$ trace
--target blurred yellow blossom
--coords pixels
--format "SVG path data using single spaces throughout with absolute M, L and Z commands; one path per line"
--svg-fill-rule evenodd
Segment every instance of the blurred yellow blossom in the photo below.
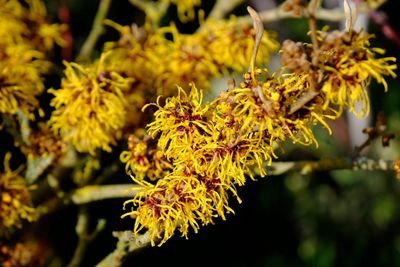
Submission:
M 20 174 L 22 170 L 21 167 L 16 170 L 11 170 L 9 163 L 11 157 L 11 153 L 7 153 L 4 159 L 4 170 L 0 174 L 0 235 L 7 233 L 13 228 L 18 228 L 22 227 L 23 220 L 31 222 L 37 218 L 37 213 L 31 202 L 30 193 L 24 179 Z
M 22 43 L 29 44 L 34 49 L 44 52 L 52 49 L 54 42 L 62 46 L 64 42 L 61 36 L 63 32 L 67 29 L 67 26 L 62 24 L 49 24 L 46 17 L 47 15 L 46 9 L 43 1 L 39 0 L 26 0 L 26 5 L 17 0 L 0 0 L 0 34 L 2 41 L 10 44 L 15 43 Z
M 99 61 L 87 66 L 82 66 L 76 63 L 71 63 L 65 62 L 65 68 L 64 72 L 65 76 L 62 81 L 60 90 L 50 89 L 49 92 L 55 95 L 50 104 L 56 109 L 52 113 L 49 124 L 53 131 L 59 134 L 63 141 L 72 143 L 79 152 L 87 152 L 91 154 L 95 154 L 95 149 L 100 148 L 106 151 L 111 151 L 111 147 L 116 141 L 125 122 L 126 103 L 124 95 L 124 90 L 128 90 L 131 84 L 131 79 L 122 77 L 119 73 L 106 71 L 106 64 L 107 55 L 103 54 Z
M 243 72 L 248 67 L 249 61 L 253 52 L 253 46 L 255 35 L 255 31 L 251 24 L 237 20 L 236 16 L 232 16 L 227 20 L 209 21 L 200 28 L 199 34 L 204 43 L 204 47 L 219 67 L 220 71 L 226 68 L 238 72 Z M 264 30 L 257 55 L 256 63 L 259 65 L 268 63 L 269 57 L 271 53 L 277 51 L 279 44 L 276 40 L 276 34 Z
M 62 32 L 66 30 L 66 25 L 52 24 L 48 24 L 46 20 L 46 10 L 42 1 L 36 0 L 26 1 L 27 5 L 15 0 L 0 0 L 0 113 L 14 114 L 19 110 L 29 115 L 33 120 L 33 111 L 40 107 L 36 97 L 42 93 L 44 89 L 43 80 L 43 75 L 48 72 L 51 63 L 45 59 L 45 52 L 52 48 L 55 42 L 62 45 L 63 41 L 61 37 Z
M 210 86 L 211 79 L 229 71 L 244 71 L 248 64 L 247 58 L 252 54 L 252 39 L 256 35 L 247 23 L 239 23 L 234 17 L 229 20 L 205 24 L 194 34 L 181 34 L 174 24 L 153 30 L 147 24 L 143 28 L 122 26 L 110 21 L 106 22 L 119 31 L 121 36 L 117 42 L 110 42 L 105 45 L 105 51 L 110 51 L 114 62 L 109 68 L 120 73 L 124 73 L 135 80 L 134 88 L 139 92 L 143 92 L 143 88 L 158 90 L 153 93 L 167 96 L 174 95 L 176 91 L 176 85 L 180 85 L 187 93 L 190 88 L 189 84 L 193 82 L 199 87 L 207 90 Z M 272 34 L 265 32 L 261 43 L 258 62 L 267 62 L 270 53 L 278 49 L 278 44 Z M 168 34 L 172 35 L 172 40 L 166 38 Z
M 42 75 L 48 70 L 50 63 L 44 59 L 44 54 L 24 44 L 15 44 L 11 46 L 3 45 L 0 40 L 0 113 L 16 114 L 18 110 L 30 115 L 40 105 L 35 97 L 44 91 L 44 87 Z
M 41 267 L 45 266 L 45 259 L 44 255 L 48 253 L 46 249 L 49 249 L 43 242 L 25 241 L 23 242 L 18 242 L 15 244 L 7 244 L 8 242 L 4 244 L 0 244 L 0 262 L 2 263 L 2 267 L 30 267 L 34 266 L 37 267 Z

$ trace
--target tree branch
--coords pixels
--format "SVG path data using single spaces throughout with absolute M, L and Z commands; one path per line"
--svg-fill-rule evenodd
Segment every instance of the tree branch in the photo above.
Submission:
M 113 232 L 114 237 L 118 238 L 118 241 L 116 245 L 116 249 L 107 256 L 96 265 L 96 267 L 106 267 L 111 266 L 116 267 L 121 266 L 123 262 L 128 254 L 133 252 L 150 244 L 150 236 L 149 231 L 141 235 L 134 236 L 132 231 L 123 231 L 121 232 Z
M 134 196 L 141 187 L 142 186 L 130 184 L 118 184 L 116 185 L 89 185 L 75 190 L 70 197 L 73 204 L 79 205 L 101 200 L 107 199 L 118 198 L 129 198 Z
M 279 20 L 293 18 L 308 18 L 307 12 L 303 12 L 300 17 L 295 15 L 291 12 L 287 12 L 282 9 L 282 6 L 278 6 L 278 7 L 271 9 L 259 12 L 259 16 L 264 23 L 279 21 Z M 329 9 L 321 8 L 317 8 L 314 13 L 315 18 L 319 20 L 329 21 L 336 22 L 341 21 L 345 19 L 345 14 L 342 8 Z M 358 12 L 365 12 L 379 8 L 380 5 L 376 5 L 371 7 L 364 3 L 361 3 L 358 7 Z M 245 21 L 248 23 L 252 23 L 252 18 L 248 15 L 237 18 L 240 21 Z
M 217 0 L 207 18 L 207 22 L 209 20 L 219 20 L 224 19 L 227 14 L 228 14 L 236 7 L 240 4 L 244 2 L 244 0 Z
M 316 161 L 301 161 L 279 162 L 275 162 L 270 166 L 265 165 L 268 175 L 275 176 L 284 174 L 290 172 L 298 171 L 303 174 L 307 174 L 316 171 L 323 171 L 342 170 L 346 169 L 355 171 L 359 170 L 374 171 L 378 170 L 385 171 L 394 171 L 394 161 L 390 160 L 374 159 L 363 157 L 358 157 L 356 158 L 330 159 L 323 159 Z
M 153 28 L 158 28 L 159 26 L 160 21 L 167 11 L 169 7 L 170 3 L 169 1 L 160 1 L 156 2 L 143 0 L 129 0 L 130 3 L 143 11 L 147 18 L 151 21 Z
M 72 191 L 71 193 L 67 194 L 63 197 L 55 197 L 45 202 L 37 207 L 41 217 L 42 216 L 52 213 L 64 207 L 72 204 L 77 205 L 81 205 L 97 201 L 109 199 L 120 198 L 130 198 L 134 197 L 139 190 L 140 190 L 141 186 L 132 184 L 118 184 L 114 185 L 90 185 L 79 188 Z
M 101 1 L 94 20 L 91 31 L 88 36 L 80 51 L 80 52 L 77 58 L 78 61 L 87 61 L 89 60 L 94 47 L 98 39 L 103 33 L 104 29 L 103 22 L 106 16 L 112 1 L 113 0 L 101 0 Z
M 89 233 L 89 214 L 86 206 L 82 206 L 79 210 L 77 223 L 75 228 L 78 238 L 78 244 L 76 248 L 73 256 L 67 267 L 78 267 L 82 261 L 85 255 L 88 246 L 91 241 L 96 237 L 98 233 L 104 229 L 105 225 L 105 220 L 103 219 L 99 220 L 94 231 L 91 233 Z
M 278 162 L 273 162 L 271 166 L 264 165 L 269 176 L 275 176 L 284 174 L 289 172 L 298 171 L 302 173 L 309 173 L 313 171 L 324 171 L 348 169 L 349 170 L 362 170 L 373 171 L 377 170 L 386 171 L 394 171 L 394 161 L 390 160 L 374 159 L 363 157 L 355 157 L 357 158 L 329 159 L 323 159 L 316 161 L 300 161 Z M 118 184 L 116 185 L 89 185 L 75 190 L 63 198 L 56 198 L 38 207 L 42 215 L 50 213 L 60 208 L 69 204 L 81 205 L 96 201 L 117 198 L 130 198 L 135 196 L 137 192 L 141 189 L 141 185 L 129 184 Z

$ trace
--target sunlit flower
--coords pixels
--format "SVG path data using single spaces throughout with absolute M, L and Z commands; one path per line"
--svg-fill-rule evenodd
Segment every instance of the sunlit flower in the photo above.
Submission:
M 187 237 L 190 228 L 196 233 L 201 225 L 212 223 L 215 217 L 226 218 L 226 214 L 233 212 L 228 203 L 229 196 L 234 196 L 241 202 L 235 187 L 245 185 L 247 175 L 252 177 L 256 167 L 262 176 L 266 175 L 262 165 L 266 161 L 271 161 L 275 156 L 272 144 L 290 139 L 295 143 L 309 145 L 317 142 L 309 126 L 319 123 L 330 130 L 325 120 L 334 117 L 335 113 L 322 109 L 322 100 L 316 98 L 293 110 L 291 105 L 310 90 L 306 76 L 288 75 L 280 77 L 271 76 L 264 82 L 254 82 L 250 73 L 246 73 L 240 86 L 232 88 L 221 94 L 212 103 L 206 104 L 202 103 L 202 93 L 193 84 L 189 95 L 180 88 L 178 95 L 166 99 L 162 106 L 159 99 L 155 105 L 158 109 L 154 114 L 155 120 L 148 124 L 148 134 L 155 139 L 163 154 L 171 163 L 173 168 L 166 176 L 161 178 L 153 185 L 133 177 L 135 181 L 143 185 L 143 190 L 133 199 L 126 202 L 138 207 L 124 215 L 136 218 L 134 232 L 137 233 L 146 227 L 150 232 L 152 244 L 163 244 L 177 230 Z M 137 142 L 135 149 L 138 155 L 145 154 L 147 148 L 141 143 Z M 147 167 L 149 163 L 143 160 L 143 166 Z M 256 75 L 261 75 L 261 71 L 257 68 Z
M 245 174 L 249 175 L 254 166 L 258 168 L 262 176 L 266 175 L 262 165 L 265 161 L 270 163 L 275 155 L 273 148 L 274 144 L 283 142 L 287 139 L 291 139 L 293 143 L 298 143 L 304 145 L 318 144 L 311 130 L 310 125 L 315 124 L 321 124 L 330 131 L 325 119 L 332 119 L 334 114 L 331 110 L 325 111 L 320 108 L 321 104 L 318 99 L 309 102 L 293 112 L 292 108 L 293 104 L 309 91 L 307 76 L 285 75 L 278 77 L 270 76 L 265 82 L 258 84 L 253 83 L 250 73 L 246 73 L 240 87 L 229 90 L 216 99 L 215 113 L 213 121 L 218 138 L 218 150 L 219 162 L 214 171 L 222 170 L 233 163 L 233 171 L 228 171 L 234 179 L 235 184 L 243 185 L 245 180 Z M 226 157 L 232 158 L 229 163 L 225 163 Z
M 305 44 L 286 41 L 282 49 L 284 67 L 279 73 L 270 74 L 257 68 L 243 74 L 243 80 L 237 87 L 235 83 L 210 103 L 202 103 L 202 91 L 192 84 L 188 94 L 183 88 L 178 87 L 178 94 L 162 101 L 159 96 L 157 103 L 145 107 L 155 106 L 154 120 L 147 125 L 147 133 L 157 142 L 157 146 L 172 166 L 171 171 L 152 184 L 132 176 L 133 180 L 142 185 L 143 189 L 132 199 L 127 201 L 124 205 L 131 204 L 136 208 L 124 214 L 135 219 L 134 234 L 147 229 L 150 235 L 152 245 L 164 243 L 177 231 L 187 238 L 190 229 L 197 233 L 200 226 L 212 223 L 214 218 L 219 217 L 225 219 L 227 214 L 234 212 L 229 206 L 229 197 L 234 196 L 240 202 L 236 187 L 244 185 L 248 177 L 252 178 L 256 170 L 261 177 L 267 174 L 263 167 L 264 162 L 270 163 L 278 156 L 275 152 L 275 147 L 288 140 L 301 145 L 319 145 L 312 130 L 312 125 L 321 125 L 331 133 L 327 120 L 338 118 L 345 106 L 356 113 L 355 103 L 361 100 L 364 106 L 360 112 L 365 115 L 368 97 L 364 88 L 372 78 L 387 87 L 383 76 L 388 75 L 395 77 L 393 58 L 375 59 L 376 53 L 383 53 L 381 49 L 369 48 L 369 35 L 353 32 L 349 33 L 320 31 L 318 35 L 318 48 Z M 252 53 L 250 42 L 240 40 L 230 43 L 232 36 L 255 37 L 249 26 L 246 31 L 233 21 L 231 27 L 219 27 L 212 24 L 205 25 L 198 32 L 199 44 L 206 43 L 211 56 L 200 58 L 212 62 L 222 72 L 230 69 L 238 71 L 246 64 Z M 145 155 L 148 147 L 138 140 L 132 153 L 138 157 L 131 165 L 141 163 L 140 156 Z M 274 48 L 274 43 L 264 39 L 260 42 L 269 50 Z M 144 169 L 150 165 L 146 160 L 142 160 Z M 195 41 L 190 48 L 196 47 Z M 220 40 L 220 36 L 229 36 Z
M 131 79 L 125 78 L 114 72 L 109 72 L 105 70 L 106 60 L 107 55 L 103 54 L 102 58 L 97 62 L 89 66 L 82 66 L 76 63 L 65 63 L 64 77 L 61 84 L 61 88 L 57 90 L 53 89 L 48 91 L 55 95 L 50 104 L 55 108 L 48 123 L 54 131 L 60 135 L 63 141 L 72 143 L 79 152 L 87 152 L 94 154 L 96 149 L 100 148 L 106 151 L 111 151 L 111 147 L 117 139 L 125 121 L 126 104 L 123 91 L 128 89 L 131 83 Z
M 0 235 L 7 233 L 13 228 L 21 228 L 24 220 L 31 222 L 37 218 L 37 213 L 31 202 L 30 193 L 24 179 L 20 174 L 22 170 L 21 167 L 16 170 L 10 169 L 9 161 L 11 157 L 10 153 L 5 155 L 4 164 L 4 170 L 0 174 Z
M 158 109 L 154 114 L 155 120 L 148 124 L 148 133 L 153 138 L 158 138 L 158 145 L 162 150 L 167 159 L 174 159 L 188 157 L 193 157 L 193 148 L 201 147 L 205 142 L 204 137 L 211 132 L 205 117 L 208 107 L 207 105 L 202 105 L 202 91 L 199 92 L 193 84 L 192 89 L 188 95 L 178 86 L 178 96 L 166 99 L 165 105 L 161 106 L 159 97 L 156 105 Z
M 201 176 L 192 174 L 190 170 L 184 169 L 171 174 L 162 179 L 154 186 L 147 183 L 142 183 L 144 190 L 140 191 L 133 200 L 129 200 L 125 204 L 133 203 L 135 205 L 140 205 L 137 209 L 127 213 L 123 216 L 131 216 L 136 218 L 134 229 L 136 233 L 140 231 L 144 228 L 148 228 L 150 231 L 152 246 L 157 242 L 160 246 L 174 234 L 175 230 L 179 230 L 187 239 L 190 228 L 196 233 L 201 225 L 206 225 L 212 223 L 216 213 L 225 218 L 224 214 L 234 212 L 227 204 L 227 192 L 228 192 L 217 176 Z
M 299 73 L 303 73 L 317 77 L 318 88 L 313 88 L 325 94 L 324 99 L 324 108 L 333 107 L 337 108 L 337 116 L 341 114 L 344 108 L 348 107 L 351 112 L 355 113 L 358 117 L 367 115 L 370 107 L 366 88 L 373 79 L 384 86 L 385 92 L 387 89 L 387 83 L 384 76 L 396 77 L 396 73 L 394 72 L 397 68 L 394 57 L 388 57 L 378 58 L 377 55 L 385 53 L 383 49 L 370 47 L 369 41 L 373 36 L 364 32 L 349 32 L 335 31 L 329 32 L 322 30 L 319 34 L 320 49 L 315 53 L 310 45 L 285 41 L 283 48 L 283 65 L 290 70 Z M 356 111 L 356 103 L 361 102 L 361 109 Z M 317 61 L 311 62 L 313 57 L 318 57 Z M 317 64 L 318 68 L 311 68 L 312 64 Z
M 327 95 L 325 104 L 325 108 L 331 103 L 335 104 L 342 108 L 349 105 L 349 110 L 359 116 L 364 116 L 368 114 L 369 110 L 369 100 L 366 89 L 372 79 L 383 85 L 386 92 L 387 86 L 384 76 L 389 76 L 396 77 L 394 70 L 397 68 L 394 57 L 377 58 L 376 55 L 380 54 L 384 54 L 384 50 L 377 48 L 370 48 L 369 39 L 373 36 L 364 32 L 344 32 L 334 31 L 329 33 L 321 32 L 321 39 L 323 54 L 321 60 L 323 65 L 324 73 L 327 79 L 323 84 L 321 90 Z M 355 105 L 359 100 L 362 105 L 361 110 L 356 110 Z M 333 54 L 332 49 L 335 51 Z
M 40 25 L 40 27 L 38 31 L 38 36 L 39 38 L 38 43 L 43 45 L 44 50 L 49 50 L 53 49 L 55 43 L 59 45 L 59 46 L 63 46 L 65 45 L 65 41 L 62 36 L 61 34 L 67 30 L 67 25 L 63 24 L 42 24 L 44 25 Z

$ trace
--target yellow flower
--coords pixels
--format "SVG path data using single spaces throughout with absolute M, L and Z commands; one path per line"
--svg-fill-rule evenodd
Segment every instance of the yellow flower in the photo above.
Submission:
M 132 86 L 124 92 L 127 105 L 126 128 L 136 128 L 143 120 L 143 114 L 140 109 L 149 101 L 154 101 L 158 92 L 167 92 L 162 90 L 155 85 L 159 83 L 159 69 L 163 67 L 164 61 L 168 54 L 170 44 L 161 32 L 154 33 L 146 24 L 143 28 L 123 26 L 109 20 L 105 22 L 120 32 L 120 39 L 114 42 L 109 42 L 104 45 L 103 53 L 108 53 L 108 63 L 105 67 L 108 71 L 117 73 L 124 77 L 129 77 L 132 81 Z
M 26 0 L 29 6 L 29 10 L 26 11 L 25 18 L 28 22 L 30 33 L 29 37 L 33 45 L 39 50 L 43 51 L 47 51 L 52 49 L 55 43 L 62 47 L 65 43 L 65 42 L 61 35 L 67 30 L 67 24 L 49 24 L 46 19 L 47 13 L 45 5 L 42 0 Z
M 187 238 L 190 228 L 196 233 L 201 225 L 206 225 L 212 223 L 215 213 L 225 217 L 225 213 L 234 212 L 227 204 L 228 197 L 226 185 L 223 185 L 217 176 L 202 176 L 193 174 L 188 168 L 170 174 L 157 182 L 155 186 L 142 182 L 144 189 L 137 194 L 134 199 L 127 201 L 125 205 L 131 203 L 138 205 L 137 209 L 126 213 L 123 217 L 129 216 L 136 217 L 134 232 L 137 233 L 144 228 L 150 229 L 151 242 L 153 246 L 157 243 L 161 245 L 166 241 L 178 230 Z
M 321 34 L 322 49 L 325 53 L 323 65 L 324 74 L 327 78 L 323 84 L 321 90 L 327 95 L 325 105 L 326 108 L 331 103 L 339 106 L 339 110 L 345 106 L 349 106 L 350 111 L 356 114 L 358 117 L 365 116 L 369 113 L 369 100 L 366 89 L 372 79 L 375 79 L 378 83 L 383 84 L 385 91 L 387 90 L 387 84 L 383 76 L 389 76 L 396 77 L 394 70 L 398 67 L 393 63 L 397 60 L 394 57 L 376 58 L 376 54 L 384 54 L 384 50 L 377 48 L 370 48 L 369 39 L 373 36 L 364 32 L 344 32 L 334 31 L 329 33 L 323 32 Z M 355 105 L 360 100 L 362 105 L 361 110 L 356 110 Z M 328 52 L 333 46 L 335 50 L 335 53 Z
M 50 50 L 54 48 L 54 43 L 58 44 L 59 46 L 63 46 L 65 45 L 65 41 L 62 36 L 61 34 L 66 31 L 68 27 L 67 26 L 66 24 L 43 24 L 39 26 L 38 34 L 40 38 L 39 43 L 39 44 L 43 44 L 43 48 L 46 50 Z
M 188 157 L 193 158 L 193 149 L 204 145 L 206 136 L 211 131 L 206 121 L 205 115 L 208 109 L 207 105 L 202 106 L 202 91 L 199 92 L 193 84 L 192 88 L 188 96 L 181 87 L 178 87 L 178 97 L 167 98 L 164 106 L 160 106 L 160 97 L 157 101 L 157 104 L 153 104 L 159 109 L 154 114 L 155 120 L 148 124 L 148 133 L 153 138 L 158 138 L 158 145 L 168 160 Z
M 145 90 L 155 94 L 155 85 L 154 81 L 157 77 L 156 75 L 157 71 L 161 66 L 161 64 L 170 51 L 170 41 L 166 39 L 164 35 L 167 30 L 163 28 L 159 29 L 154 32 L 146 23 L 142 29 L 135 26 L 122 26 L 107 19 L 106 24 L 119 31 L 121 36 L 119 40 L 112 42 L 107 42 L 104 47 L 104 52 L 109 53 L 109 62 L 108 69 L 130 77 L 134 79 L 134 91 L 143 94 Z
M 317 143 L 309 125 L 319 123 L 330 129 L 324 119 L 333 118 L 327 111 L 322 109 L 322 102 L 317 99 L 308 102 L 292 112 L 291 104 L 303 96 L 309 89 L 306 76 L 288 75 L 276 78 L 272 76 L 262 83 L 252 81 L 250 73 L 246 73 L 240 86 L 221 94 L 216 100 L 209 104 L 202 104 L 202 93 L 193 84 L 189 95 L 180 88 L 177 96 L 166 99 L 164 105 L 160 104 L 160 97 L 155 105 L 158 109 L 154 114 L 155 120 L 148 124 L 147 133 L 155 139 L 163 154 L 171 163 L 173 169 L 153 185 L 138 179 L 132 178 L 144 186 L 144 190 L 126 204 L 132 203 L 138 208 L 123 215 L 136 217 L 134 232 L 138 233 L 141 229 L 146 228 L 150 231 L 152 243 L 164 243 L 177 229 L 186 237 L 190 228 L 197 232 L 200 224 L 212 223 L 212 218 L 217 217 L 226 218 L 226 213 L 233 212 L 228 203 L 228 197 L 233 195 L 240 201 L 235 186 L 243 186 L 248 175 L 252 177 L 255 167 L 259 169 L 262 176 L 266 175 L 262 165 L 266 160 L 270 162 L 275 155 L 272 147 L 274 143 L 284 141 L 288 138 L 297 143 L 306 145 Z M 131 153 L 135 153 L 139 156 L 146 154 L 147 147 L 137 141 L 135 148 Z M 143 165 L 146 169 L 150 163 L 143 159 Z M 257 69 L 255 75 L 260 75 L 261 71 Z
M 79 152 L 88 152 L 95 155 L 95 149 L 100 148 L 106 151 L 111 151 L 111 147 L 115 142 L 125 122 L 126 102 L 124 98 L 124 91 L 130 87 L 131 79 L 125 78 L 114 72 L 109 72 L 105 70 L 107 55 L 103 54 L 99 61 L 89 66 L 84 67 L 76 63 L 65 63 L 64 77 L 61 84 L 61 88 L 57 90 L 51 89 L 48 91 L 55 95 L 50 104 L 55 108 L 48 123 L 52 129 L 61 136 L 62 140 L 66 142 L 71 142 Z
M 197 7 L 201 5 L 201 0 L 169 0 L 177 7 L 178 15 L 179 19 L 183 22 L 186 22 L 194 19 L 195 15 L 195 7 Z
M 320 124 L 331 133 L 327 119 L 337 119 L 346 105 L 354 112 L 354 106 L 356 101 L 365 99 L 363 84 L 373 78 L 387 86 L 383 76 L 388 75 L 395 77 L 393 58 L 376 59 L 375 54 L 380 49 L 369 49 L 368 37 L 357 33 L 321 32 L 319 36 L 321 45 L 317 52 L 307 45 L 287 41 L 283 48 L 285 65 L 293 73 L 268 74 L 257 68 L 244 74 L 242 82 L 237 86 L 231 86 L 227 91 L 223 92 L 211 103 L 202 104 L 202 93 L 192 84 L 189 95 L 179 86 L 177 96 L 167 98 L 164 103 L 159 97 L 156 104 L 157 110 L 154 114 L 154 121 L 147 125 L 147 133 L 157 141 L 157 146 L 171 164 L 172 170 L 153 184 L 131 177 L 144 187 L 134 199 L 125 202 L 137 207 L 122 215 L 135 218 L 134 234 L 138 234 L 143 229 L 148 229 L 152 245 L 165 243 L 177 230 L 186 238 L 190 229 L 197 233 L 200 226 L 212 223 L 215 217 L 226 218 L 226 214 L 233 212 L 229 205 L 229 196 L 234 196 L 240 201 L 235 186 L 244 186 L 247 177 L 253 178 L 254 171 L 258 168 L 260 175 L 265 177 L 264 162 L 270 163 L 277 156 L 274 152 L 274 146 L 287 140 L 304 145 L 318 144 L 312 130 L 312 125 Z M 138 142 L 133 153 L 138 156 L 146 154 L 147 146 Z M 308 61 L 317 54 L 316 63 Z M 290 63 L 290 55 L 299 55 Z M 259 80 L 261 76 L 266 76 L 264 81 Z
M 167 160 L 162 152 L 158 147 L 154 147 L 155 143 L 149 136 L 145 136 L 140 139 L 134 135 L 130 135 L 128 139 L 128 150 L 121 153 L 120 158 L 121 162 L 126 163 L 126 172 L 132 174 L 136 179 L 140 181 L 147 177 L 151 180 L 159 179 L 166 176 L 172 169 L 171 163 Z
M 194 82 L 200 86 L 209 87 L 210 77 L 214 77 L 219 75 L 220 71 L 211 57 L 208 53 L 206 44 L 202 43 L 198 35 L 187 35 L 179 33 L 174 25 L 160 28 L 154 31 L 145 26 L 144 28 L 136 28 L 131 29 L 109 22 L 115 28 L 121 32 L 121 37 L 119 41 L 106 43 L 105 51 L 110 51 L 113 63 L 109 68 L 119 73 L 123 73 L 135 80 L 131 98 L 145 97 L 153 96 L 154 100 L 156 95 L 170 96 L 176 93 L 176 85 L 179 84 L 183 86 L 185 90 L 189 88 L 189 83 Z M 174 40 L 168 40 L 166 34 L 172 34 Z
M 114 63 L 109 68 L 119 73 L 123 73 L 135 79 L 133 96 L 136 96 L 146 90 L 148 94 L 170 96 L 176 93 L 176 84 L 180 85 L 187 93 L 190 89 L 190 82 L 205 90 L 209 89 L 211 79 L 229 71 L 244 71 L 248 65 L 248 59 L 252 52 L 252 40 L 254 33 L 250 25 L 238 21 L 234 17 L 226 22 L 215 22 L 203 25 L 195 34 L 181 34 L 174 25 L 153 30 L 145 24 L 144 28 L 131 28 L 122 26 L 110 21 L 106 22 L 121 33 L 120 41 L 106 43 L 105 51 L 110 51 Z M 265 32 L 261 44 L 258 60 L 267 60 L 270 53 L 277 49 L 278 45 L 271 34 Z M 173 35 L 171 40 L 167 38 L 167 34 Z
M 333 108 L 337 109 L 337 116 L 340 116 L 344 108 L 349 107 L 349 110 L 359 117 L 368 115 L 370 106 L 366 88 L 373 79 L 384 86 L 385 92 L 387 89 L 387 83 L 384 76 L 390 76 L 394 78 L 398 75 L 394 72 L 397 68 L 394 57 L 388 57 L 378 58 L 377 55 L 384 54 L 384 50 L 379 48 L 370 47 L 370 40 L 373 36 L 362 31 L 356 32 L 350 32 L 334 31 L 328 32 L 323 30 L 318 33 L 319 41 L 321 45 L 318 51 L 314 51 L 309 44 L 296 43 L 289 41 L 285 42 L 283 48 L 283 63 L 288 69 L 298 73 L 317 77 L 317 86 L 314 90 L 320 90 L 324 95 L 324 109 Z M 310 66 L 316 63 L 309 61 L 313 56 L 317 56 L 316 66 L 312 67 Z M 355 104 L 361 101 L 361 109 L 356 111 Z
M 202 35 L 196 33 L 192 34 L 183 34 L 179 33 L 173 24 L 169 29 L 173 35 L 173 41 L 170 45 L 171 49 L 165 59 L 165 62 L 157 74 L 157 88 L 162 88 L 159 94 L 168 95 L 173 95 L 177 84 L 179 84 L 187 93 L 190 89 L 190 83 L 193 82 L 198 86 L 206 89 L 210 87 L 210 78 L 220 76 L 223 70 L 215 61 L 210 52 L 207 41 L 203 37 Z
M 373 36 L 364 32 L 339 32 L 335 31 L 330 33 L 322 33 L 322 42 L 324 50 L 326 45 L 330 50 L 334 46 L 335 52 L 324 64 L 327 80 L 323 85 L 321 90 L 327 95 L 326 107 L 332 102 L 340 107 L 349 106 L 349 109 L 358 116 L 366 116 L 369 111 L 369 99 L 365 89 L 373 78 L 379 83 L 383 84 L 386 92 L 388 86 L 383 76 L 389 76 L 396 77 L 394 70 L 397 68 L 394 57 L 376 58 L 376 54 L 383 54 L 385 50 L 377 48 L 370 48 L 369 39 Z M 360 100 L 362 105 L 361 110 L 356 110 L 355 105 Z
M 252 25 L 246 22 L 237 20 L 233 15 L 229 20 L 210 21 L 201 27 L 199 32 L 201 43 L 204 43 L 204 47 L 222 71 L 225 68 L 238 72 L 242 72 L 246 70 L 253 52 L 253 41 L 255 37 L 255 31 L 252 27 Z M 259 65 L 267 63 L 269 59 L 270 54 L 278 49 L 279 45 L 275 38 L 275 34 L 265 31 L 264 30 L 258 51 L 256 62 Z
M 21 167 L 16 170 L 11 170 L 9 163 L 11 157 L 11 153 L 7 153 L 4 160 L 4 169 L 2 173 L 0 173 L 0 235 L 5 234 L 13 228 L 21 228 L 24 219 L 32 223 L 37 217 L 37 213 L 31 202 L 30 194 L 24 179 L 20 174 L 22 170 Z
M 24 9 L 22 5 L 18 1 L 0 0 L 0 31 L 1 43 L 5 44 L 6 43 L 21 43 L 25 41 L 24 35 L 28 32 L 27 26 L 22 19 L 24 13 Z
M 5 40 L 9 43 L 24 43 L 31 46 L 34 49 L 43 52 L 47 51 L 53 48 L 54 42 L 59 45 L 63 45 L 62 33 L 66 31 L 68 25 L 53 24 L 49 24 L 46 19 L 47 13 L 43 1 L 39 0 L 26 0 L 26 5 L 17 0 L 0 0 L 0 36 L 4 42 Z
M 51 63 L 45 59 L 45 52 L 52 48 L 54 41 L 60 45 L 64 42 L 61 37 L 62 32 L 66 29 L 66 25 L 50 24 L 46 23 L 46 11 L 43 2 L 36 0 L 25 1 L 27 5 L 16 0 L 0 0 L 0 113 L 14 114 L 19 110 L 23 112 L 33 119 L 33 111 L 40 107 L 36 97 L 43 92 L 44 88 L 42 76 L 48 71 Z
M 30 47 L 24 44 L 17 44 L 10 46 L 4 46 L 0 41 L 0 113 L 16 114 L 17 111 L 20 110 L 33 118 L 33 111 L 40 106 L 39 105 L 36 96 L 42 93 L 44 88 L 42 75 L 48 70 L 50 63 L 44 59 L 44 56 L 41 52 L 34 50 Z

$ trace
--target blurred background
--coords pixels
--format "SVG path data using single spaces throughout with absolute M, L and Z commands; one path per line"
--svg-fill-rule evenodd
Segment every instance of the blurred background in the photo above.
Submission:
M 239 195 L 243 200 L 242 204 L 231 202 L 236 214 L 227 216 L 227 221 L 216 219 L 216 224 L 201 228 L 199 234 L 190 234 L 188 241 L 177 235 L 161 247 L 147 247 L 137 251 L 129 257 L 124 266 L 222 266 L 239 267 L 274 266 L 278 267 L 301 266 L 331 267 L 336 266 L 400 266 L 400 183 L 392 172 L 340 171 L 320 172 L 304 175 L 297 173 L 249 180 L 246 186 L 239 188 Z M 346 117 L 332 123 L 333 135 L 329 136 L 326 130 L 318 128 L 314 129 L 321 148 L 301 148 L 285 143 L 285 153 L 280 155 L 280 160 L 317 160 L 323 158 L 347 157 L 356 145 L 360 144 L 365 137 L 359 128 L 355 130 L 356 135 L 349 134 L 353 119 Z M 132 220 L 120 218 L 123 200 L 109 200 L 89 204 L 88 209 L 94 219 L 107 218 L 107 226 L 89 246 L 87 256 L 81 266 L 93 266 L 114 249 L 117 240 L 109 234 L 115 230 L 127 230 L 133 228 Z M 35 231 L 45 245 L 55 251 L 66 263 L 72 257 L 77 241 L 75 230 L 77 207 L 67 207 L 48 217 L 43 218 Z M 99 1 L 93 0 L 47 0 L 51 20 L 60 21 L 60 15 L 70 22 L 73 45 L 68 55 L 73 61 L 90 30 Z M 389 92 L 384 93 L 382 86 L 373 83 L 370 87 L 372 111 L 368 123 L 373 123 L 376 113 L 384 111 L 388 121 L 388 131 L 400 135 L 400 99 L 399 80 L 389 79 Z M 278 22 L 264 24 L 267 30 L 275 31 L 280 42 L 288 38 L 299 41 L 309 41 L 307 35 L 307 23 L 305 19 L 285 19 Z M 121 24 L 143 23 L 143 14 L 126 0 L 114 0 L 107 17 Z M 368 19 L 368 31 L 376 35 L 371 46 L 385 48 L 388 56 L 399 57 L 400 47 L 382 32 L 382 26 Z M 400 149 L 399 138 L 395 138 L 389 147 L 383 149 L 379 141 L 372 144 L 365 153 L 373 158 L 400 159 Z M 400 33 L 400 27 L 395 0 L 389 0 L 379 9 L 396 32 Z M 181 31 L 189 33 L 196 30 L 198 22 L 183 24 L 177 18 L 177 11 L 172 6 L 162 23 L 166 25 L 173 20 Z M 282 1 L 255 0 L 249 3 L 259 11 L 279 5 Z M 118 39 L 117 33 L 109 28 L 100 39 L 97 48 L 99 52 L 105 41 Z M 111 183 L 130 183 L 130 178 L 125 174 L 122 164 Z M 54 79 L 49 79 L 49 85 L 58 88 L 60 75 L 54 75 Z M 246 15 L 246 4 L 234 9 L 234 14 Z M 203 1 L 202 8 L 208 13 L 215 1 Z M 268 67 L 275 70 L 280 63 L 277 54 Z M 324 2 L 327 7 L 337 6 L 336 0 Z M 340 28 L 342 23 L 329 23 L 331 28 Z M 57 55 L 61 72 L 61 50 Z M 221 86 L 221 82 L 215 80 L 215 87 Z M 113 156 L 118 157 L 119 151 L 115 151 Z M 327 24 L 319 21 L 320 26 Z

